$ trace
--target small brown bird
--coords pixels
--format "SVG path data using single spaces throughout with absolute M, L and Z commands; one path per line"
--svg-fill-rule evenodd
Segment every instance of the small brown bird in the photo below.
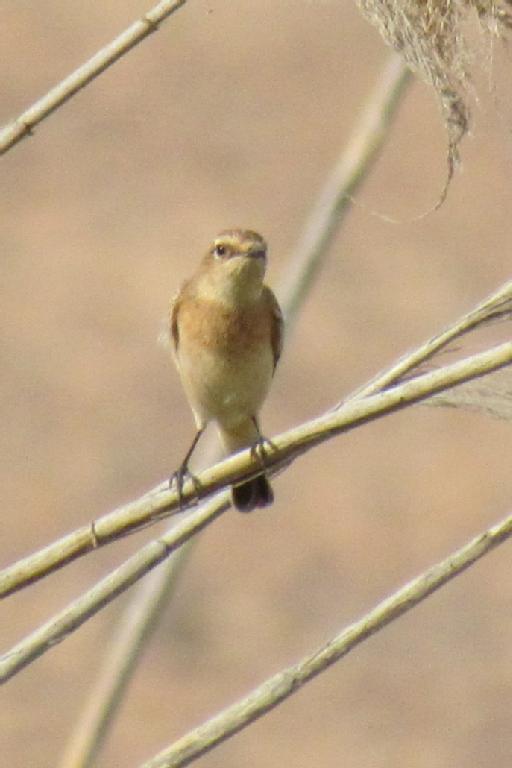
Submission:
M 267 245 L 260 235 L 250 230 L 225 230 L 216 237 L 192 278 L 186 282 L 171 303 L 170 324 L 176 363 L 195 419 L 197 431 L 191 446 L 176 476 L 179 490 L 188 469 L 188 462 L 201 435 L 209 422 L 215 422 L 226 450 L 231 454 L 246 447 L 262 444 L 262 438 L 258 424 L 258 415 L 268 391 L 281 352 L 284 320 L 273 292 L 263 282 L 266 267 Z M 264 473 L 231 489 L 234 507 L 244 512 L 273 503 L 273 492 L 266 477 Z

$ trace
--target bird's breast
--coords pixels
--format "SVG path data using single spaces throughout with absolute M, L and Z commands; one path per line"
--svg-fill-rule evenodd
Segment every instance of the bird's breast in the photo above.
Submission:
M 207 351 L 229 358 L 238 356 L 256 349 L 263 344 L 270 343 L 270 318 L 265 306 L 258 304 L 254 306 L 236 308 L 202 299 L 191 299 L 182 310 L 180 314 L 179 331 L 180 343 L 188 341 Z
M 270 320 L 260 308 L 234 309 L 202 300 L 190 302 L 180 311 L 179 324 L 179 343 L 177 353 L 178 362 L 185 389 L 196 411 L 207 421 L 212 418 L 224 423 L 239 421 L 258 412 L 269 388 L 273 372 L 273 358 L 270 333 Z

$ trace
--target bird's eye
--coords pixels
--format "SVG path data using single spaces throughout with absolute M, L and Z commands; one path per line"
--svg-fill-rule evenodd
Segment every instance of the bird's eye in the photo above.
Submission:
M 217 245 L 214 250 L 214 255 L 218 257 L 222 257 L 226 254 L 227 250 L 225 246 L 223 245 Z

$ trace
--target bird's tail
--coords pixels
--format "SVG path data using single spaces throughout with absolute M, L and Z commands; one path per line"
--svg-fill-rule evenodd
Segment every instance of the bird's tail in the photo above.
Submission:
M 238 511 L 243 512 L 249 512 L 258 507 L 263 507 L 273 503 L 274 497 L 272 489 L 265 475 L 261 474 L 256 477 L 239 485 L 232 486 L 232 496 L 233 504 Z
M 236 509 L 242 512 L 249 512 L 258 507 L 262 507 L 272 504 L 274 497 L 272 489 L 264 472 L 251 479 L 232 487 L 232 501 Z M 249 419 L 233 428 L 227 429 L 223 427 L 219 429 L 222 441 L 230 454 L 256 444 L 261 441 L 261 434 L 254 420 Z

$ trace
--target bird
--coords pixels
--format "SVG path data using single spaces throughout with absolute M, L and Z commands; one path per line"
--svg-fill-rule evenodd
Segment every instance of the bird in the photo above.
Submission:
M 201 436 L 210 422 L 215 423 L 225 450 L 229 455 L 247 447 L 262 447 L 265 441 L 260 431 L 258 418 L 281 354 L 283 339 L 283 315 L 273 291 L 264 283 L 267 259 L 267 243 L 261 235 L 250 229 L 228 229 L 219 233 L 209 247 L 192 277 L 186 281 L 170 303 L 170 339 L 178 372 L 195 421 L 196 433 L 179 469 L 170 480 L 176 479 L 179 495 L 185 474 L 189 474 L 188 463 Z M 233 506 L 243 513 L 272 504 L 274 498 L 272 489 L 264 471 L 253 478 L 231 487 Z

